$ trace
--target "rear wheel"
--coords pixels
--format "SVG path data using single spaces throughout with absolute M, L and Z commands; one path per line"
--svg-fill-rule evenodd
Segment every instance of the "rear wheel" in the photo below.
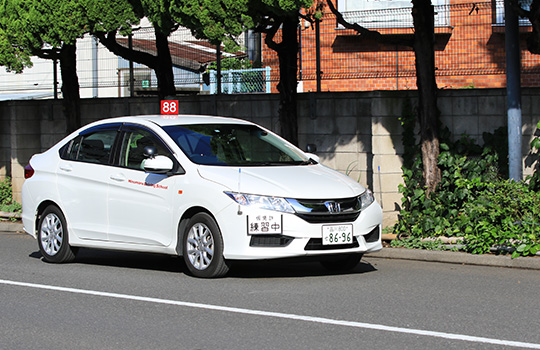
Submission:
M 323 267 L 331 271 L 343 271 L 341 272 L 349 271 L 356 267 L 362 258 L 363 254 L 350 254 L 344 255 L 334 256 L 323 258 L 320 262 Z
M 38 228 L 37 238 L 39 249 L 45 261 L 55 263 L 63 263 L 72 261 L 75 257 L 76 249 L 69 246 L 68 230 L 67 229 L 66 221 L 63 214 L 59 208 L 51 205 L 45 209 L 41 216 Z
M 224 276 L 228 272 L 229 267 L 223 256 L 223 240 L 219 229 L 214 219 L 208 213 L 197 213 L 188 222 L 183 237 L 183 257 L 189 271 L 193 276 L 205 278 L 215 278 Z

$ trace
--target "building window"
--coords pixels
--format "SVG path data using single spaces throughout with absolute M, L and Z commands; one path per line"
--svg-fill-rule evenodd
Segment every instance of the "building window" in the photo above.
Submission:
M 337 8 L 343 15 L 345 20 L 352 23 L 356 23 L 366 28 L 408 28 L 413 27 L 413 21 L 411 12 L 412 4 L 410 0 L 366 0 L 362 1 L 354 0 L 337 0 Z M 435 27 L 449 26 L 449 21 L 448 0 L 433 0 L 432 3 L 435 7 Z
M 504 0 L 492 0 L 493 5 L 495 14 L 494 19 L 494 25 L 498 25 L 502 26 L 505 24 L 504 7 Z M 519 3 L 523 9 L 529 10 L 532 2 L 532 0 L 520 0 Z M 531 25 L 529 19 L 519 17 L 519 24 L 522 26 L 527 26 Z

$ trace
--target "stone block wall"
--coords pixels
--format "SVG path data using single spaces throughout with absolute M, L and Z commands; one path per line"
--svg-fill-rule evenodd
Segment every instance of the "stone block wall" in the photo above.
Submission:
M 415 104 L 417 91 L 375 91 L 367 92 L 306 93 L 298 95 L 299 146 L 305 150 L 306 144 L 315 144 L 322 163 L 348 175 L 357 181 L 373 190 L 384 211 L 384 225 L 388 226 L 394 223 L 401 204 L 401 196 L 397 188 L 402 181 L 402 130 L 399 118 L 402 114 L 404 101 L 409 100 Z M 15 198 L 20 201 L 20 191 L 24 178 L 24 168 L 32 154 L 44 151 L 65 136 L 65 123 L 60 100 L 0 102 L 0 180 L 9 175 L 13 178 Z M 438 103 L 441 114 L 441 122 L 450 129 L 454 138 L 458 138 L 465 134 L 481 143 L 483 132 L 491 132 L 506 124 L 506 91 L 501 89 L 479 90 L 440 90 Z M 179 97 L 179 113 L 218 115 L 242 118 L 255 122 L 275 131 L 279 130 L 278 114 L 280 97 L 276 94 L 252 94 L 248 95 L 208 95 Z M 117 99 L 86 99 L 82 101 L 82 119 L 84 124 L 103 118 L 125 115 L 154 114 L 159 113 L 159 101 L 155 98 L 121 98 Z M 522 93 L 523 150 L 523 167 L 525 175 L 530 174 L 536 165 L 537 156 L 530 153 L 529 144 L 536 131 L 536 125 L 540 118 L 540 89 L 524 89 Z

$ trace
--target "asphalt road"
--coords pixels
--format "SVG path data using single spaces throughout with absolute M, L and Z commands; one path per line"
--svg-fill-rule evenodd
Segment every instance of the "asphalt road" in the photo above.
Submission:
M 235 266 L 226 278 L 214 280 L 195 279 L 186 275 L 180 259 L 165 256 L 82 250 L 75 263 L 59 265 L 42 262 L 35 239 L 23 234 L 0 232 L 0 349 L 214 349 L 479 349 L 540 348 L 539 290 L 540 275 L 539 271 L 385 259 L 368 257 L 350 274 L 329 274 L 315 263 L 242 263 Z

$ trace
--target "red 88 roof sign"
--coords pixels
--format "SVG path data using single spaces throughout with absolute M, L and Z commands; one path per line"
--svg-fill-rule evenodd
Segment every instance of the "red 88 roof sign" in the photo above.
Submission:
M 161 114 L 164 115 L 177 115 L 178 113 L 178 101 L 174 100 L 162 100 L 161 103 Z

